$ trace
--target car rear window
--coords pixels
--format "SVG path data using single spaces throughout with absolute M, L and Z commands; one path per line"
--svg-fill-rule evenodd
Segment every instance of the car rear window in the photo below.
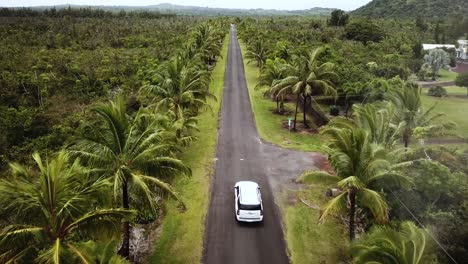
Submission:
M 242 210 L 261 210 L 261 206 L 260 204 L 256 205 L 251 205 L 239 204 L 239 209 Z

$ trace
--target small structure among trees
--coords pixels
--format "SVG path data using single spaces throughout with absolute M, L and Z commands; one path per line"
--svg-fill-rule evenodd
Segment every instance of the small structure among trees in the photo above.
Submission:
M 456 49 L 457 57 L 457 58 L 465 60 L 468 59 L 468 40 L 459 40 L 457 41 L 459 45 L 459 46 L 457 50 Z

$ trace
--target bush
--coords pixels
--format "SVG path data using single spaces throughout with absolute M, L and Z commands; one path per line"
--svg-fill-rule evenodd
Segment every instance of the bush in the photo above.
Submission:
M 441 86 L 433 86 L 429 88 L 428 94 L 429 96 L 440 97 L 445 97 L 449 94 L 447 94 L 447 90 Z
M 331 105 L 333 106 L 330 106 L 329 113 L 330 115 L 334 116 L 338 116 L 339 114 L 339 106 L 335 105 Z

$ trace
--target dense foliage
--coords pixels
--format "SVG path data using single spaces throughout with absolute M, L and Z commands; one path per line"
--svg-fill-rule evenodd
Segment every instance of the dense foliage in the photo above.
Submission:
M 374 0 L 352 12 L 353 15 L 369 16 L 376 18 L 409 18 L 414 17 L 415 14 L 428 18 L 441 18 L 450 17 L 456 15 L 465 15 L 468 11 L 468 7 L 465 0 L 415 0 L 411 1 L 403 0 Z
M 0 170 L 5 169 L 8 162 L 16 160 L 27 161 L 33 150 L 41 152 L 56 150 L 76 132 L 81 120 L 85 117 L 84 109 L 95 101 L 118 93 L 135 94 L 143 84 L 142 73 L 170 57 L 189 37 L 187 23 L 197 24 L 199 19 L 189 18 L 164 17 L 157 19 L 151 19 L 129 16 L 120 17 L 106 16 L 101 17 L 97 11 L 82 10 L 68 11 L 64 10 L 62 15 L 50 16 L 50 11 L 27 17 L 14 16 L 20 11 L 8 13 L 9 17 L 0 17 L 1 46 L 0 57 L 3 62 L 0 67 Z
M 215 97 L 208 93 L 211 70 L 219 55 L 227 26 L 224 20 L 206 21 L 199 19 L 169 16 L 119 15 L 91 10 L 68 10 L 62 11 L 41 11 L 19 17 L 20 11 L 13 11 L 1 19 L 7 23 L 1 25 L 6 37 L 2 41 L 6 49 L 0 52 L 6 63 L 2 65 L 1 89 L 2 135 L 2 165 L 9 163 L 10 169 L 3 168 L 0 184 L 3 205 L 0 214 L 0 262 L 17 262 L 34 259 L 43 263 L 89 263 L 98 260 L 107 263 L 124 263 L 131 257 L 130 224 L 152 222 L 159 217 L 162 194 L 167 193 L 179 200 L 184 209 L 184 204 L 169 182 L 176 175 L 190 175 L 191 171 L 178 157 L 183 148 L 195 139 L 191 133 L 197 129 L 197 115 L 204 110 L 207 99 Z M 38 152 L 54 158 L 43 161 Z M 29 157 L 32 150 L 37 151 L 32 162 Z M 27 165 L 18 165 L 12 160 L 19 160 Z M 119 246 L 122 258 L 115 256 Z M 37 169 L 27 166 L 36 162 Z M 193 23 L 189 29 L 186 23 Z

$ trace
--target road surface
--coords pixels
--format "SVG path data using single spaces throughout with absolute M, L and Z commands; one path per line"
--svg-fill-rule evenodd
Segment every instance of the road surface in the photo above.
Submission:
M 281 216 L 279 209 L 275 203 L 275 196 L 279 195 L 280 186 L 296 178 L 301 171 L 312 168 L 317 158 L 317 154 L 282 149 L 261 141 L 257 132 L 247 90 L 241 52 L 235 30 L 231 29 L 228 55 L 225 75 L 223 96 L 218 135 L 217 152 L 215 164 L 215 173 L 212 183 L 209 209 L 206 222 L 203 262 L 209 264 L 227 264 L 231 263 L 242 264 L 259 263 L 278 264 L 289 263 L 283 232 Z M 242 224 L 235 221 L 234 198 L 234 183 L 242 180 L 249 180 L 256 181 L 262 188 L 262 195 L 264 207 L 264 221 L 260 224 Z

